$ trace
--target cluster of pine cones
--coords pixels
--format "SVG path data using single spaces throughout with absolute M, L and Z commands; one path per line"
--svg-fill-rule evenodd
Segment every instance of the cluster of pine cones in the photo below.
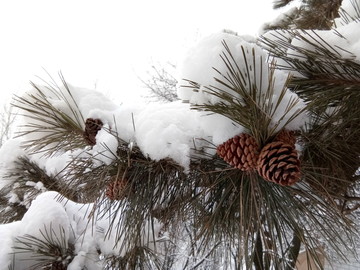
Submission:
M 271 182 L 285 186 L 293 185 L 301 179 L 300 162 L 295 146 L 296 139 L 295 132 L 291 131 L 283 130 L 275 137 L 273 141 L 267 144 L 261 149 L 258 145 L 254 137 L 249 134 L 243 133 L 232 138 L 217 147 L 217 154 L 232 166 L 243 171 L 256 171 L 264 179 Z

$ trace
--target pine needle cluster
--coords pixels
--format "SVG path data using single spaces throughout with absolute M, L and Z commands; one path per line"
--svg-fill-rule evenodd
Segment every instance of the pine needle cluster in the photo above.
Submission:
M 37 153 L 44 153 L 49 156 L 54 154 L 59 151 L 64 152 L 78 148 L 86 145 L 83 135 L 84 120 L 78 108 L 69 88 L 62 75 L 60 74 L 64 90 L 53 80 L 42 89 L 38 85 L 31 83 L 35 91 L 23 97 L 15 96 L 13 106 L 20 111 L 19 115 L 31 120 L 24 125 L 19 127 L 18 136 L 26 136 L 29 138 L 26 142 L 25 148 Z M 63 101 L 69 110 L 69 114 L 58 108 L 53 103 L 57 101 Z M 38 138 L 41 134 L 45 134 L 40 141 Z
M 265 26 L 266 30 L 287 29 L 313 29 L 328 30 L 332 28 L 334 24 L 334 20 L 340 17 L 339 9 L 343 0 L 302 0 L 300 5 L 292 10 L 292 14 L 285 15 L 285 18 L 274 24 L 269 24 Z M 282 8 L 290 4 L 296 2 L 292 0 L 277 0 L 273 1 L 273 5 L 274 9 Z
M 15 239 L 14 254 L 16 256 L 22 257 L 22 261 L 26 263 L 28 260 L 27 266 L 29 270 L 41 269 L 54 270 L 66 270 L 68 266 L 75 257 L 75 249 L 74 245 L 66 241 L 64 228 L 60 228 L 58 235 L 51 225 L 49 228 L 45 227 L 42 231 L 40 228 L 40 236 L 36 237 L 32 235 L 28 235 L 20 236 Z M 16 267 L 16 262 L 9 268 L 11 269 Z M 37 263 L 30 265 L 34 261 Z
M 4 180 L 9 183 L 0 190 L 0 212 L 1 214 L 0 223 L 7 223 L 21 219 L 26 212 L 32 201 L 34 199 L 41 193 L 47 190 L 57 191 L 65 196 L 68 194 L 65 186 L 57 176 L 49 176 L 36 162 L 32 161 L 26 156 L 21 156 L 15 162 L 14 167 L 3 176 Z

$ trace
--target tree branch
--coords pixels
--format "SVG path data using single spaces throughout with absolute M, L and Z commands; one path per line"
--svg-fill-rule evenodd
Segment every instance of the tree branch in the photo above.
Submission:
M 297 232 L 295 230 L 293 233 L 293 238 L 290 245 L 289 250 L 288 257 L 288 261 L 289 263 L 286 269 L 286 270 L 290 270 L 294 269 L 297 261 L 297 257 L 298 257 L 301 245 L 301 240 L 299 237 Z
M 254 255 L 254 261 L 255 269 L 258 270 L 264 270 L 264 266 L 263 259 L 262 254 L 263 256 L 263 248 L 261 236 L 260 229 L 259 230 L 257 234 L 255 246 Z

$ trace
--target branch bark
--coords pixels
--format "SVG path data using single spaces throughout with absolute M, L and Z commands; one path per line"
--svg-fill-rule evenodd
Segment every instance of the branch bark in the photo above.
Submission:
M 258 270 L 264 270 L 263 253 L 263 247 L 262 242 L 260 229 L 257 234 L 255 246 L 254 255 L 254 261 L 255 269 Z

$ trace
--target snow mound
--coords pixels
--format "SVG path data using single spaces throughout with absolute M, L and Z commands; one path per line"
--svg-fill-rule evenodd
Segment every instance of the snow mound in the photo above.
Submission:
M 242 102 L 242 97 L 239 92 L 231 86 L 226 86 L 219 81 L 230 85 L 232 80 L 236 81 L 230 73 L 233 72 L 240 75 L 241 79 L 242 89 L 248 93 L 255 92 L 258 105 L 268 104 L 269 111 L 267 113 L 271 116 L 272 124 L 278 131 L 286 126 L 290 129 L 298 129 L 303 126 L 308 119 L 305 113 L 303 112 L 306 105 L 297 95 L 286 88 L 286 84 L 289 77 L 289 73 L 279 70 L 273 70 L 272 65 L 274 64 L 266 51 L 256 44 L 236 35 L 225 33 L 219 33 L 210 36 L 201 41 L 197 46 L 190 50 L 188 54 L 180 68 L 178 94 L 183 101 L 192 104 L 215 104 L 222 101 L 219 97 L 213 94 L 221 92 L 230 94 L 236 99 Z M 186 81 L 194 82 L 198 85 L 194 87 Z M 289 123 L 290 118 L 294 119 Z

